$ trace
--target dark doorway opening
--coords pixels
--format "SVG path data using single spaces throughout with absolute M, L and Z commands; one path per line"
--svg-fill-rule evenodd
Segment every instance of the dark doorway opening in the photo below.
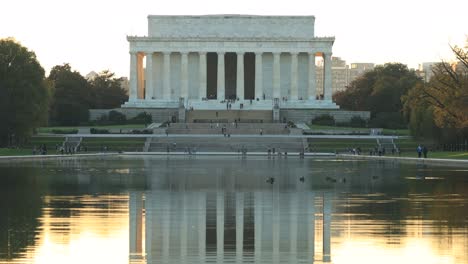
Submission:
M 255 53 L 246 53 L 244 57 L 244 95 L 245 99 L 254 99 L 255 95 Z
M 225 93 L 226 99 L 236 99 L 236 92 L 237 70 L 237 54 L 235 53 L 230 52 L 225 54 Z
M 218 62 L 217 53 L 213 52 L 208 52 L 207 55 L 207 90 L 206 98 L 209 99 L 217 99 L 217 64 Z

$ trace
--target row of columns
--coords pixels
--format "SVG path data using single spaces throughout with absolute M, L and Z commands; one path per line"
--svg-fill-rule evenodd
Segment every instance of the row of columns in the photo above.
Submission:
M 204 192 L 193 195 L 183 195 L 179 214 L 171 217 L 171 198 L 169 193 L 146 193 L 146 201 L 142 201 L 143 192 L 130 192 L 129 203 L 130 259 L 140 259 L 143 255 L 143 232 L 146 233 L 145 244 L 147 260 L 155 261 L 160 257 L 166 258 L 170 256 L 171 232 L 171 223 L 178 225 L 180 244 L 180 256 L 184 258 L 188 256 L 187 247 L 195 241 L 189 242 L 189 224 L 198 229 L 198 255 L 204 260 L 206 253 L 206 240 L 207 196 Z M 311 193 L 305 193 L 301 195 L 293 194 L 289 197 L 290 203 L 288 211 L 281 212 L 289 217 L 289 250 L 292 257 L 298 257 L 297 252 L 306 253 L 309 261 L 313 262 L 315 258 L 315 230 L 316 222 L 315 217 L 316 213 L 322 214 L 322 261 L 330 262 L 332 199 L 331 193 L 322 193 L 322 211 L 316 211 L 315 202 L 319 197 Z M 281 223 L 280 202 L 283 195 L 258 191 L 254 193 L 254 256 L 262 260 L 262 252 L 271 247 L 274 260 L 280 260 Z M 235 242 L 236 258 L 240 263 L 244 254 L 244 217 L 245 193 L 237 192 L 235 200 L 235 225 L 236 235 Z M 216 193 L 216 255 L 220 257 L 224 256 L 226 203 L 224 192 L 220 191 Z M 190 208 L 189 201 L 197 205 L 198 214 L 189 216 L 188 212 Z M 307 232 L 306 245 L 298 245 L 298 236 Z M 303 209 L 307 212 L 304 218 L 298 217 Z M 271 226 L 266 223 L 264 217 L 270 218 L 267 222 L 271 221 Z M 272 200 L 271 205 L 265 204 L 265 200 Z M 158 223 L 161 230 L 156 230 Z M 145 212 L 145 219 L 143 222 L 143 212 Z M 298 202 L 304 199 L 307 203 Z M 153 246 L 153 242 L 158 244 Z M 162 246 L 158 250 L 157 246 Z
M 131 52 L 130 69 L 130 100 L 136 100 L 138 97 L 138 89 L 142 89 L 143 85 L 142 80 L 142 55 L 136 52 Z M 171 100 L 171 78 L 170 71 L 171 67 L 170 56 L 171 52 L 163 52 L 163 86 L 162 99 Z M 199 86 L 198 95 L 199 99 L 206 97 L 207 81 L 207 52 L 199 52 Z M 225 100 L 225 62 L 224 58 L 225 52 L 218 52 L 217 79 L 217 100 Z M 255 98 L 262 98 L 264 93 L 263 88 L 263 62 L 262 58 L 263 52 L 255 52 Z M 324 100 L 331 100 L 332 93 L 331 64 L 331 53 L 322 53 L 324 61 Z M 316 94 L 315 53 L 308 53 L 308 100 L 315 100 Z M 281 77 L 280 66 L 280 52 L 273 52 L 273 98 L 281 98 L 280 85 Z M 180 97 L 187 98 L 189 94 L 188 87 L 188 52 L 181 52 L 181 82 Z M 148 99 L 152 97 L 154 87 L 153 70 L 153 52 L 145 53 L 146 59 L 146 87 L 151 87 L 151 89 L 146 89 L 144 97 Z M 236 93 L 238 98 L 244 99 L 244 52 L 237 52 L 237 84 Z M 298 100 L 298 53 L 291 53 L 291 100 Z

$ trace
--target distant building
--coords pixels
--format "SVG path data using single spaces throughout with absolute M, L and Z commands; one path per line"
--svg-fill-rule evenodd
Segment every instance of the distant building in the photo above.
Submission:
M 92 81 L 99 75 L 94 71 L 89 72 L 85 77 L 87 79 L 85 80 Z
M 334 93 L 346 90 L 348 85 L 355 79 L 363 74 L 367 71 L 373 70 L 376 64 L 372 63 L 352 63 L 349 65 L 347 65 L 345 60 L 343 60 L 339 57 L 332 57 L 332 93 Z M 316 87 L 323 87 L 323 63 L 320 61 L 316 68 Z M 317 95 L 323 94 L 323 90 L 316 90 Z
M 429 82 L 431 78 L 433 75 L 433 71 L 434 67 L 440 62 L 424 62 L 421 64 L 419 64 L 419 66 L 417 70 L 416 69 L 416 74 L 425 82 Z
M 129 79 L 126 77 L 121 77 L 120 80 L 121 86 L 125 91 L 128 96 L 129 94 Z

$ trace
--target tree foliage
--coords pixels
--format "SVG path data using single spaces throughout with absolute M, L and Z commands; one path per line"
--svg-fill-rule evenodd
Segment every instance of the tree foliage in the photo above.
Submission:
M 103 109 L 109 109 L 119 107 L 125 102 L 128 98 L 124 89 L 122 88 L 121 83 L 122 82 L 121 78 L 115 78 L 115 74 L 106 70 L 100 73 L 90 82 L 92 89 L 93 98 L 92 103 L 92 108 Z
M 89 85 L 86 79 L 78 72 L 72 70 L 70 64 L 65 64 L 59 65 L 53 67 L 48 78 L 52 82 L 54 83 L 55 89 L 55 93 L 51 107 L 51 120 L 58 125 L 77 125 L 82 122 L 88 121 L 91 95 Z
M 405 113 L 413 124 L 411 126 L 411 130 L 414 135 L 422 137 L 435 138 L 444 141 L 451 141 L 459 139 L 468 139 L 468 50 L 455 46 L 452 49 L 457 59 L 457 63 L 451 64 L 444 62 L 439 63 L 433 70 L 434 75 L 429 82 L 423 85 L 418 85 L 413 88 L 403 100 L 405 103 Z M 434 134 L 434 129 L 422 129 L 421 126 L 430 122 L 428 114 L 432 115 L 432 126 L 435 126 L 437 133 Z M 425 120 L 419 120 L 423 116 Z
M 32 134 L 34 129 L 47 122 L 48 109 L 49 99 L 52 92 L 51 85 L 45 79 L 45 74 L 44 70 L 39 63 L 34 52 L 29 50 L 12 39 L 0 39 L 0 142 L 0 146 L 15 144 L 20 144 Z
M 400 122 L 399 126 L 404 125 L 405 121 L 400 118 L 396 118 L 397 113 L 401 115 L 403 105 L 400 98 L 407 93 L 415 85 L 422 82 L 413 70 L 409 70 L 406 65 L 399 63 L 388 63 L 386 64 L 377 66 L 374 70 L 367 72 L 355 80 L 351 82 L 347 90 L 335 94 L 334 98 L 337 104 L 343 108 L 348 110 L 361 111 L 370 111 L 373 119 L 384 116 L 392 116 L 393 120 Z

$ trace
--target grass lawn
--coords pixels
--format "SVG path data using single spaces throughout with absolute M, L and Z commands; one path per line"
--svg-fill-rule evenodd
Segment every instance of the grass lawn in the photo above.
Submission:
M 119 129 L 141 129 L 145 128 L 145 124 L 127 124 L 125 125 L 116 125 L 96 126 L 68 126 L 48 127 L 42 127 L 37 129 L 38 134 L 39 133 L 52 133 L 52 130 L 70 130 L 82 128 L 88 128 L 107 129 L 114 129 L 112 128 Z
M 32 150 L 26 149 L 16 149 L 4 148 L 0 148 L 0 156 L 13 156 L 28 155 L 32 155 Z
M 468 160 L 468 152 L 450 152 L 438 151 L 436 152 L 428 152 L 428 158 L 432 158 L 449 159 L 463 159 Z M 415 150 L 411 153 L 409 152 L 403 153 L 402 157 L 417 157 L 417 154 Z

